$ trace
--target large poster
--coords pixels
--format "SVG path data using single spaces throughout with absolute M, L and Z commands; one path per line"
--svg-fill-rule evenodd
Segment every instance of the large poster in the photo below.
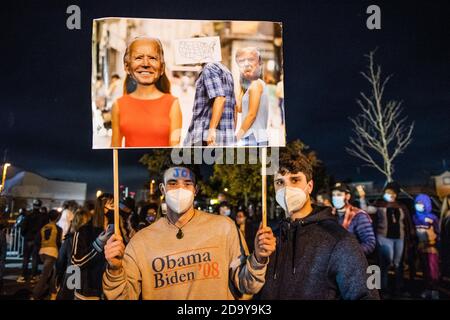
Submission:
M 284 113 L 283 56 L 282 25 L 276 22 L 256 21 L 217 21 L 121 18 L 102 18 L 93 21 L 92 74 L 93 149 L 116 148 L 157 148 L 209 146 L 230 147 L 284 146 L 286 137 Z

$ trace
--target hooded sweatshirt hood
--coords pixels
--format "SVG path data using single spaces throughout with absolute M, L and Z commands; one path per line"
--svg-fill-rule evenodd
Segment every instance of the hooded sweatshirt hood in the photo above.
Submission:
M 423 213 L 427 213 L 428 214 L 432 212 L 432 205 L 431 200 L 429 196 L 425 194 L 418 194 L 415 199 L 415 203 L 421 202 L 424 206 L 425 210 Z M 416 211 L 417 215 L 421 213 Z

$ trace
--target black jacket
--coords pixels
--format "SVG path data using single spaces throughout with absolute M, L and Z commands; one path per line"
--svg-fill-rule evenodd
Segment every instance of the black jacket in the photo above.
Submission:
M 66 235 L 59 251 L 58 257 L 56 261 L 55 267 L 56 271 L 56 282 L 58 287 L 60 288 L 57 295 L 57 300 L 74 300 L 74 291 L 68 288 L 67 283 L 70 274 L 66 273 L 67 269 L 71 264 L 72 252 L 73 241 L 74 233 L 70 232 L 66 234 Z
M 32 212 L 25 216 L 21 225 L 21 234 L 24 238 L 24 241 L 34 241 L 41 227 L 40 222 L 39 212 L 34 210 Z
M 336 217 L 332 215 L 331 208 L 319 207 L 313 207 L 313 212 L 305 218 L 293 221 L 283 220 L 280 226 L 280 233 L 277 239 L 277 248 L 270 258 L 265 285 L 260 294 L 260 299 L 327 299 L 346 299 L 350 300 L 363 299 L 379 299 L 378 292 L 367 288 L 367 261 L 357 241 L 351 234 L 338 224 Z
M 103 273 L 106 267 L 106 261 L 103 252 L 97 251 L 93 244 L 96 239 L 103 230 L 103 229 L 94 227 L 92 221 L 80 227 L 79 231 L 74 234 L 72 242 L 73 242 L 71 256 L 71 265 L 73 265 L 80 268 L 81 276 L 81 289 L 75 289 L 75 299 L 81 299 L 79 300 L 102 298 L 102 279 Z

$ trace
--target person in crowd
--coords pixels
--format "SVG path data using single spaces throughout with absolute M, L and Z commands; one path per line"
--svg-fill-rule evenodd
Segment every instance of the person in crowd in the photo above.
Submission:
M 130 230 L 132 229 L 130 225 L 129 225 L 131 217 L 135 212 L 136 211 L 136 207 L 135 200 L 131 197 L 126 197 L 120 201 L 119 207 L 120 211 L 119 210 L 120 214 L 122 225 L 121 225 L 125 232 L 126 229 L 126 242 L 128 242 L 130 238 Z
M 415 213 L 413 216 L 413 221 L 415 226 L 418 242 L 418 250 L 420 257 L 421 265 L 424 276 L 426 288 L 422 295 L 423 298 L 439 299 L 439 292 L 437 291 L 437 287 L 439 280 L 439 259 L 437 245 L 439 237 L 439 220 L 437 216 L 432 213 L 432 205 L 430 197 L 425 194 L 418 194 L 415 199 Z
M 192 118 L 184 143 L 187 146 L 232 146 L 236 143 L 235 136 L 234 113 L 236 102 L 234 90 L 234 81 L 231 73 L 226 66 L 218 62 L 208 62 L 201 65 L 202 70 L 199 77 L 196 82 L 196 89 L 194 101 Z
M 246 47 L 237 50 L 235 58 L 240 70 L 240 80 L 241 92 L 239 102 L 237 105 L 237 112 L 242 113 L 242 123 L 237 133 L 236 138 L 238 145 L 249 146 L 268 146 L 268 138 L 267 129 L 269 109 L 269 98 L 268 89 L 265 83 L 262 79 L 263 64 L 261 55 L 257 48 L 253 47 Z
M 224 201 L 220 203 L 218 209 L 218 214 L 224 216 L 230 217 L 231 215 L 231 208 L 227 201 Z
M 235 218 L 235 222 L 243 236 L 247 245 L 249 252 L 253 252 L 254 250 L 254 239 L 257 232 L 257 228 L 255 228 L 253 223 L 248 219 L 248 215 L 244 208 L 239 208 L 239 209 L 236 214 Z
M 39 300 L 44 298 L 47 289 L 52 296 L 56 296 L 56 290 L 54 281 L 55 279 L 54 265 L 58 256 L 58 252 L 62 241 L 62 229 L 55 224 L 61 214 L 58 211 L 53 209 L 48 214 L 50 222 L 41 229 L 38 236 L 40 245 L 39 254 L 43 263 L 43 269 L 39 280 L 33 290 L 32 295 L 32 300 Z
M 367 261 L 355 237 L 340 226 L 330 207 L 320 207 L 312 204 L 311 195 L 314 186 L 312 165 L 306 156 L 299 152 L 287 150 L 280 152 L 279 168 L 274 177 L 275 196 L 278 203 L 285 211 L 286 217 L 281 223 L 279 236 L 277 238 L 277 248 L 270 258 L 265 284 L 259 296 L 262 299 L 287 299 L 326 300 L 339 299 L 350 300 L 379 298 L 377 290 L 368 288 Z
M 268 257 L 275 249 L 275 239 L 270 228 L 261 228 L 255 238 L 255 250 L 250 256 L 246 256 L 240 243 L 237 228 L 231 219 L 222 216 L 209 214 L 194 208 L 194 199 L 198 189 L 195 174 L 189 168 L 170 165 L 163 172 L 163 183 L 159 186 L 167 204 L 167 215 L 135 235 L 126 248 L 120 237 L 114 236 L 109 239 L 105 248 L 105 255 L 109 265 L 103 277 L 103 291 L 109 300 L 124 299 L 134 300 L 139 299 L 174 299 L 178 300 L 197 299 L 233 299 L 244 294 L 253 294 L 263 286 Z
M 329 194 L 326 190 L 322 189 L 318 191 L 316 195 L 316 205 L 321 206 L 325 206 L 332 207 L 331 198 Z
M 39 214 L 40 212 L 39 218 L 40 216 L 40 222 L 42 226 L 42 227 L 46 225 L 50 220 L 49 215 L 48 208 L 44 206 L 41 206 L 39 209 Z
M 335 210 L 334 210 L 337 215 L 339 224 L 351 233 L 354 234 L 360 244 L 362 250 L 366 256 L 370 254 L 375 250 L 376 240 L 370 216 L 364 211 L 359 208 L 355 207 L 350 204 L 351 196 L 352 196 L 350 187 L 342 182 L 337 182 L 332 189 L 332 203 Z
M 21 234 L 24 240 L 22 274 L 15 280 L 19 283 L 24 283 L 28 280 L 32 283 L 37 283 L 38 267 L 38 258 L 39 260 L 38 252 L 39 250 L 36 243 L 40 229 L 43 227 L 43 220 L 40 215 L 40 211 L 39 210 L 42 205 L 42 201 L 39 199 L 35 199 L 33 202 L 33 208 L 30 214 L 25 217 L 22 223 L 21 228 Z M 32 261 L 31 279 L 29 279 L 28 266 L 31 257 Z
M 109 194 L 103 194 L 97 199 L 95 211 L 94 215 L 89 222 L 81 226 L 77 232 L 73 235 L 73 243 L 71 257 L 71 264 L 80 269 L 81 278 L 80 287 L 74 290 L 74 296 L 75 300 L 99 300 L 103 298 L 102 287 L 102 275 L 106 267 L 106 262 L 104 252 L 104 247 L 108 239 L 114 232 L 114 198 Z
M 129 238 L 131 239 L 138 231 L 145 228 L 153 223 L 157 220 L 158 214 L 158 207 L 159 207 L 157 203 L 151 202 L 153 203 L 146 204 L 140 208 L 139 213 L 134 213 L 129 216 L 128 227 Z
M 443 198 L 442 202 L 440 218 L 441 231 L 440 240 L 441 266 L 441 273 L 443 277 L 450 277 L 450 195 L 448 195 Z
M 16 219 L 14 227 L 17 228 L 21 228 L 22 226 L 22 224 L 25 219 L 25 218 L 28 214 L 26 208 L 20 208 L 18 212 L 19 213 Z
M 3 279 L 6 266 L 7 246 L 6 233 L 8 225 L 8 222 L 5 216 L 0 214 L 0 295 L 4 294 L 3 293 L 3 285 L 4 287 Z
M 61 228 L 63 233 L 62 235 L 63 241 L 65 238 L 65 236 L 69 230 L 71 222 L 74 216 L 74 212 L 77 210 L 78 204 L 74 201 L 68 201 L 63 204 L 63 208 L 60 219 L 58 220 L 57 225 Z
M 95 211 L 95 205 L 96 201 L 92 201 L 90 200 L 85 202 L 83 207 L 90 213 L 91 217 L 94 215 Z
M 166 74 L 163 48 L 160 39 L 144 37 L 140 37 L 135 39 L 128 45 L 123 59 L 126 73 L 125 88 L 125 94 L 114 103 L 112 110 L 112 147 L 122 147 L 122 140 L 125 139 L 125 147 L 154 147 L 175 146 L 179 144 L 181 135 L 182 117 L 180 106 L 178 100 L 170 94 L 170 83 Z
M 55 298 L 58 300 L 74 300 L 74 290 L 67 286 L 68 277 L 73 273 L 67 273 L 67 268 L 71 265 L 73 241 L 74 234 L 79 231 L 82 226 L 88 223 L 91 218 L 91 214 L 88 208 L 83 207 L 76 210 L 72 219 L 70 227 L 61 246 L 55 266 L 56 272 L 57 297 Z
M 403 256 L 412 251 L 411 249 L 415 242 L 415 232 L 410 214 L 406 206 L 397 200 L 400 190 L 400 186 L 395 182 L 390 182 L 384 187 L 383 194 L 383 200 L 374 202 L 374 205 L 368 205 L 365 198 L 365 193 L 363 187 L 358 187 L 359 199 L 361 208 L 370 214 L 375 214 L 377 219 L 376 230 L 377 242 L 379 247 L 381 275 L 381 280 L 382 292 L 385 297 L 389 297 L 393 293 L 398 296 L 403 288 Z M 391 266 L 394 266 L 395 281 L 393 290 L 390 290 L 388 280 L 388 272 Z

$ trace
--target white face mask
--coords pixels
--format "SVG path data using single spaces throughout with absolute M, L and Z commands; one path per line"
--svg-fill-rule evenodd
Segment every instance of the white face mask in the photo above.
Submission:
M 291 187 L 286 187 L 279 189 L 276 193 L 276 200 L 279 205 L 284 209 L 287 218 L 291 216 L 293 212 L 300 210 L 305 204 L 307 200 L 307 194 L 303 189 Z
M 385 193 L 383 197 L 386 202 L 393 202 L 393 195 L 391 194 Z
M 344 196 L 333 196 L 332 199 L 333 206 L 337 209 L 342 209 L 345 205 L 345 201 Z
M 170 190 L 165 193 L 165 198 L 167 205 L 170 209 L 178 214 L 182 214 L 188 210 L 192 206 L 194 199 L 194 194 L 192 191 L 181 188 L 177 188 L 179 189 Z
M 420 212 L 424 212 L 425 210 L 425 206 L 422 204 L 417 203 L 416 205 L 415 203 L 415 207 L 416 211 Z

